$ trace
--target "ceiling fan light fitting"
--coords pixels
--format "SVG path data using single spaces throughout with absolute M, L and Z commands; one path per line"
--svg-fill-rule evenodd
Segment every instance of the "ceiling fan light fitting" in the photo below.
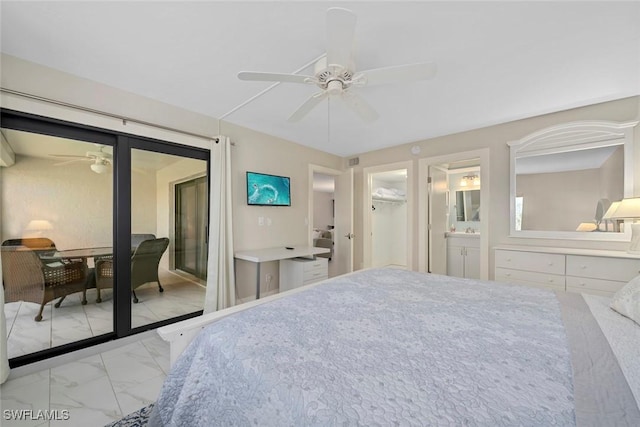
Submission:
M 107 172 L 109 168 L 108 167 L 105 163 L 95 163 L 90 165 L 91 170 L 96 173 L 101 174 L 105 173 Z
M 330 96 L 331 95 L 338 95 L 343 92 L 344 86 L 341 80 L 332 80 L 327 82 L 327 89 L 326 89 Z

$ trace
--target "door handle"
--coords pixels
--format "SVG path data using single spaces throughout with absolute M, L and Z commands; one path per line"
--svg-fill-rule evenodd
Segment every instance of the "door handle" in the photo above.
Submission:
M 344 237 L 348 238 L 350 240 L 356 236 L 352 233 L 347 233 Z

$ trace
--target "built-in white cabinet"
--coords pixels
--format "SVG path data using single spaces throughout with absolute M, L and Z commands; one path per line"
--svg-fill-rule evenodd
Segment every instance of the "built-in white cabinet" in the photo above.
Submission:
M 302 286 L 324 280 L 328 278 L 328 258 L 318 258 L 314 259 L 306 258 L 293 258 L 280 261 L 279 274 L 279 290 L 282 292 Z
M 479 234 L 461 233 L 447 233 L 447 275 L 457 277 L 480 279 L 480 249 L 479 245 L 480 241 Z
M 501 282 L 512 283 L 572 292 L 579 292 L 607 296 L 611 296 L 633 278 L 640 274 L 640 256 L 620 251 L 514 246 L 500 246 L 495 248 L 495 280 Z

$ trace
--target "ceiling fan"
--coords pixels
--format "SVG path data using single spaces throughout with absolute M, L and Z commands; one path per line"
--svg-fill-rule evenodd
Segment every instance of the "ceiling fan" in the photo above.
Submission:
M 353 88 L 394 83 L 401 83 L 428 79 L 435 76 L 437 68 L 435 63 L 431 62 L 419 63 L 357 71 L 353 59 L 353 45 L 356 21 L 356 15 L 348 9 L 334 7 L 327 10 L 327 54 L 316 63 L 313 76 L 279 73 L 244 71 L 238 73 L 238 78 L 242 80 L 283 82 L 292 83 L 313 84 L 319 87 L 321 91 L 311 96 L 287 119 L 291 122 L 296 122 L 301 119 L 326 98 L 331 97 L 340 98 L 345 104 L 365 121 L 370 122 L 378 119 L 378 113 L 361 97 L 354 92 Z
M 104 146 L 97 143 L 98 151 L 87 151 L 84 156 L 78 155 L 68 155 L 50 154 L 51 157 L 71 159 L 54 165 L 60 166 L 76 162 L 94 162 L 89 166 L 93 172 L 100 174 L 105 173 L 109 171 L 109 166 L 113 163 L 111 154 L 104 151 Z

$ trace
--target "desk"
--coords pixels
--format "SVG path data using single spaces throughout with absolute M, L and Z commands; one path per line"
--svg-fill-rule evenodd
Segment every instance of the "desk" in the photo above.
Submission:
M 275 261 L 300 257 L 313 257 L 318 254 L 329 253 L 331 249 L 315 247 L 307 246 L 298 246 L 291 250 L 281 247 L 242 251 L 235 252 L 234 258 L 256 263 L 257 267 L 256 272 L 256 299 L 260 299 L 260 265 L 262 262 Z

